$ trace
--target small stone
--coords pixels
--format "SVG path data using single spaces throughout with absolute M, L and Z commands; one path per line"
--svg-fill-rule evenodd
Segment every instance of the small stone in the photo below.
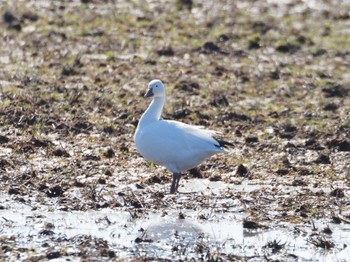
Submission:
M 253 221 L 248 220 L 244 220 L 243 223 L 243 228 L 250 229 L 255 229 L 259 228 L 259 227 L 258 223 L 257 223 Z
M 190 169 L 189 172 L 193 177 L 198 178 L 203 178 L 203 176 L 199 170 L 198 168 L 192 168 L 194 169 Z
M 225 34 L 221 34 L 218 39 L 220 42 L 225 42 L 229 40 L 229 37 Z
M 337 216 L 333 216 L 332 218 L 332 222 L 336 224 L 341 224 L 341 219 Z
M 99 184 L 106 184 L 106 180 L 103 178 L 99 178 L 98 181 Z
M 217 52 L 217 53 L 221 52 L 220 46 L 219 48 L 216 44 L 215 44 L 212 42 L 206 42 L 205 44 L 204 42 L 203 49 L 207 52 Z
M 175 53 L 174 52 L 172 48 L 170 47 L 168 47 L 157 51 L 157 54 L 160 56 L 174 56 Z
M 65 65 L 62 70 L 61 73 L 62 75 L 67 76 L 72 76 L 77 74 L 78 73 L 76 69 L 74 67 L 67 65 Z
M 328 155 L 322 154 L 314 161 L 314 163 L 323 164 L 329 164 L 331 163 L 330 158 Z
M 56 149 L 53 151 L 52 152 L 53 155 L 59 157 L 70 157 L 69 153 L 65 150 L 63 149 L 57 148 L 59 149 Z
M 0 136 L 0 144 L 4 144 L 9 142 L 9 138 L 5 136 L 1 135 Z
M 333 103 L 328 103 L 330 104 L 326 104 L 323 108 L 323 110 L 328 111 L 335 111 L 337 110 L 339 106 L 337 104 Z
M 255 143 L 259 141 L 258 138 L 259 137 L 252 136 L 248 136 L 250 137 L 246 137 L 245 140 L 246 143 Z
M 61 257 L 61 256 L 60 252 L 56 251 L 52 252 L 51 252 L 46 255 L 46 258 L 50 260 L 52 259 L 56 259 L 60 257 Z
M 350 90 L 346 88 L 339 84 L 329 83 L 328 84 L 325 88 L 322 89 L 322 90 L 325 94 L 326 97 L 345 97 L 348 95 L 349 91 Z
M 8 190 L 8 194 L 11 195 L 17 195 L 21 194 L 20 190 L 16 188 L 12 188 Z
M 325 227 L 322 231 L 323 233 L 328 234 L 329 234 L 329 235 L 333 233 L 331 229 L 330 230 L 329 226 Z
M 178 218 L 181 220 L 185 219 L 185 215 L 181 212 L 180 211 Z
M 237 175 L 243 177 L 247 176 L 249 172 L 247 168 L 242 164 L 240 164 L 237 169 L 236 174 Z
M 11 24 L 17 21 L 18 21 L 18 19 L 12 12 L 8 11 L 6 11 L 3 15 L 3 21 L 8 24 Z
M 47 196 L 52 198 L 53 197 L 57 197 L 62 196 L 63 192 L 64 192 L 61 186 L 57 185 L 56 186 L 49 188 L 47 192 L 46 191 Z
M 223 180 L 221 179 L 223 178 L 219 175 L 214 175 L 210 177 L 209 176 L 209 181 L 215 182 Z
M 111 158 L 115 156 L 115 153 L 112 148 L 108 148 L 107 150 L 103 155 L 108 158 Z
M 332 190 L 330 194 L 332 196 L 338 198 L 343 198 L 345 195 L 343 190 L 338 188 L 337 188 L 333 190 Z
M 287 169 L 278 169 L 276 172 L 278 175 L 283 176 L 288 174 L 289 172 L 289 170 Z
M 300 46 L 298 45 L 293 44 L 289 43 L 285 44 L 282 44 L 276 47 L 276 51 L 283 53 L 294 53 L 300 49 Z

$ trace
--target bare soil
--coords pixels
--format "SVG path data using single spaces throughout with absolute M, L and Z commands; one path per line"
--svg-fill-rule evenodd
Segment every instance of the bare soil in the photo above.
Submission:
M 193 224 L 216 226 L 225 221 L 239 224 L 246 236 L 276 229 L 305 240 L 304 248 L 321 259 L 345 260 L 350 251 L 348 245 L 349 238 L 338 239 L 332 234 L 336 229 L 349 235 L 350 225 L 350 63 L 350 3 L 341 0 L 305 1 L 162 1 L 104 1 L 100 0 L 50 1 L 0 1 L 0 97 L 0 193 L 2 199 L 0 203 L 0 260 L 21 260 L 38 261 L 56 258 L 76 260 L 216 260 L 256 261 L 312 259 L 277 239 L 264 240 L 259 250 L 253 246 L 231 250 L 220 248 L 227 239 L 218 244 L 199 229 L 189 232 L 193 241 L 186 244 L 187 234 L 180 240 L 177 229 L 167 238 L 158 239 L 141 226 L 139 221 L 189 221 Z M 155 78 L 162 79 L 167 88 L 168 98 L 163 117 L 215 129 L 235 145 L 232 154 L 215 156 L 184 176 L 177 196 L 168 194 L 171 177 L 167 171 L 144 160 L 137 153 L 133 143 L 133 136 L 138 120 L 150 101 L 142 98 L 148 82 Z M 132 239 L 125 247 L 113 245 L 111 238 L 81 232 L 71 236 L 64 235 L 64 229 L 42 218 L 61 214 L 101 214 L 104 219 L 92 223 L 108 225 L 103 229 L 107 237 L 119 232 L 112 224 L 120 222 L 117 213 L 129 214 L 126 221 L 141 227 L 129 232 Z M 18 216 L 27 222 L 19 225 Z M 171 230 L 159 227 L 155 232 Z

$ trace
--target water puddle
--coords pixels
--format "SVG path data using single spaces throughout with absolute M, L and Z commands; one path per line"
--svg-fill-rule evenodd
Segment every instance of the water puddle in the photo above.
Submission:
M 291 257 L 298 257 L 306 260 L 331 261 L 347 260 L 350 256 L 350 248 L 344 244 L 350 242 L 350 225 L 346 226 L 329 226 L 333 233 L 332 238 L 335 242 L 335 247 L 328 252 L 310 245 L 306 232 L 312 233 L 311 228 L 303 228 L 305 234 L 300 234 L 299 230 L 293 230 L 293 226 L 281 228 L 273 228 L 251 231 L 252 230 L 243 229 L 241 216 L 237 216 L 236 220 L 216 220 L 203 222 L 199 222 L 194 220 L 184 221 L 178 220 L 170 222 L 165 218 L 159 218 L 155 222 L 151 223 L 147 229 L 147 239 L 153 240 L 152 251 L 161 250 L 170 256 L 174 253 L 165 248 L 170 245 L 173 249 L 180 245 L 183 249 L 192 247 L 192 254 L 195 258 L 201 256 L 197 253 L 202 244 L 211 254 L 228 254 L 240 257 L 257 257 L 276 252 L 275 257 L 277 260 L 280 255 L 288 253 Z M 281 246 L 281 254 L 277 249 L 272 250 L 274 243 Z M 318 226 L 322 227 L 323 223 L 318 223 Z M 186 257 L 180 257 L 182 260 Z M 177 258 L 176 256 L 171 258 Z
M 238 206 L 234 211 L 211 214 L 212 210 L 206 208 L 200 212 L 193 210 L 181 210 L 169 207 L 166 212 L 162 210 L 145 210 L 142 215 L 136 218 L 126 209 L 105 209 L 84 212 L 72 211 L 68 212 L 56 210 L 54 206 L 35 211 L 29 206 L 16 201 L 6 194 L 1 194 L 0 227 L 1 236 L 11 238 L 17 247 L 36 249 L 36 252 L 45 251 L 48 242 L 54 239 L 59 242 L 56 248 L 61 245 L 58 240 L 74 238 L 78 236 L 89 236 L 99 238 L 108 242 L 109 248 L 113 250 L 118 258 L 127 259 L 138 257 L 164 259 L 208 259 L 212 256 L 225 254 L 232 256 L 250 258 L 255 261 L 260 261 L 267 254 L 271 260 L 288 257 L 306 260 L 333 261 L 347 260 L 350 256 L 350 247 L 345 243 L 350 243 L 350 224 L 328 224 L 323 221 L 315 221 L 315 228 L 323 228 L 328 226 L 332 232 L 330 237 L 334 243 L 334 247 L 328 250 L 316 247 L 310 243 L 311 237 L 315 232 L 312 225 L 301 225 L 283 224 L 255 230 L 243 229 L 243 221 L 245 217 Z M 214 193 L 224 189 L 224 183 L 216 183 L 200 180 L 194 180 L 193 184 L 188 182 L 182 190 L 205 190 Z M 244 184 L 245 190 L 254 190 L 257 186 L 250 187 Z M 71 252 L 76 252 L 76 248 L 72 246 L 66 248 Z M 208 214 L 204 219 L 199 218 L 198 213 Z M 189 196 L 179 196 L 179 200 L 185 201 Z M 178 216 L 183 212 L 184 217 Z M 55 248 L 55 242 L 51 248 Z

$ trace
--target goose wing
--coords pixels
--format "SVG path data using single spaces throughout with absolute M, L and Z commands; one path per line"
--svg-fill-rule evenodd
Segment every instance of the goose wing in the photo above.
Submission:
M 163 120 L 148 125 L 138 132 L 140 133 L 136 138 L 136 145 L 140 153 L 147 159 L 153 162 L 163 165 L 173 172 L 181 172 L 197 165 L 208 157 L 216 153 L 222 152 L 226 151 L 220 147 L 220 143 L 212 137 L 216 132 L 210 130 L 206 130 L 199 126 L 194 126 L 175 121 Z

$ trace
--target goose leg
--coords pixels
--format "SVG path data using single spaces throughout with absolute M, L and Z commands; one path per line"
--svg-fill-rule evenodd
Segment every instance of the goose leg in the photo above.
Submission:
M 176 193 L 177 189 L 178 189 L 179 183 L 181 176 L 181 174 L 179 173 L 173 173 L 173 178 L 170 191 L 170 194 L 172 194 Z

